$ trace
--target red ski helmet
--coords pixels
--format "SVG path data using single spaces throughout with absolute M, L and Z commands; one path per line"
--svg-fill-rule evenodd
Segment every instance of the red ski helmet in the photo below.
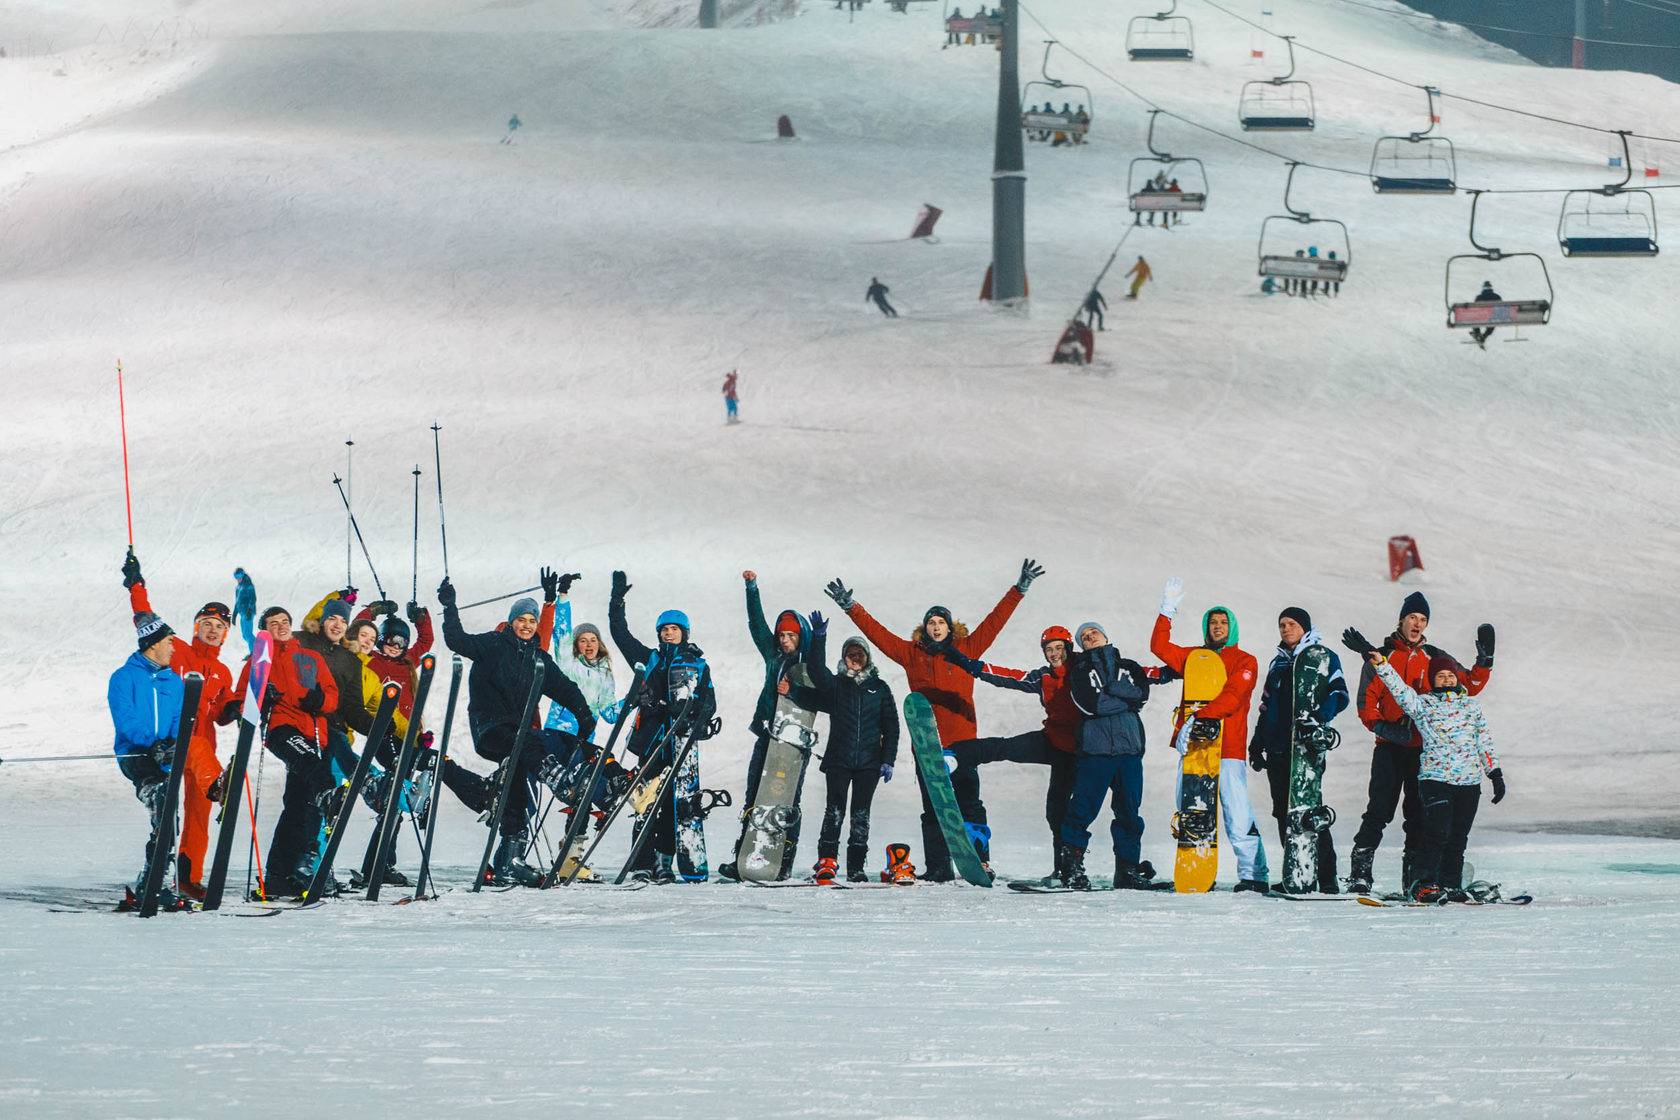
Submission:
M 1043 631 L 1040 638 L 1040 648 L 1052 641 L 1063 641 L 1071 650 L 1073 642 L 1072 634 L 1064 627 L 1058 625 L 1047 628 Z

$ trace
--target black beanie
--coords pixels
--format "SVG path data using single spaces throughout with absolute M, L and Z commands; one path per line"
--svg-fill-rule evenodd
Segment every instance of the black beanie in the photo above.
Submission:
M 1398 617 L 1402 619 L 1407 615 L 1413 613 L 1421 613 L 1428 620 L 1430 613 L 1430 608 L 1427 600 L 1421 592 L 1414 591 L 1407 595 L 1401 606 Z
M 925 612 L 923 622 L 924 627 L 929 618 L 936 616 L 942 617 L 948 626 L 954 626 L 954 621 L 951 612 L 945 607 L 936 605 L 931 607 Z
M 1291 606 L 1282 610 L 1278 617 L 1280 621 L 1285 618 L 1293 619 L 1304 631 L 1311 631 L 1313 627 L 1309 613 L 1303 608 Z

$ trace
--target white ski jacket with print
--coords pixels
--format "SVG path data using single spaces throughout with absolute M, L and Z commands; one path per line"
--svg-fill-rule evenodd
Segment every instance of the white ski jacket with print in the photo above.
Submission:
M 1431 780 L 1459 786 L 1479 785 L 1486 774 L 1501 767 L 1485 716 L 1478 702 L 1461 689 L 1445 693 L 1420 694 L 1407 685 L 1386 661 L 1376 666 L 1376 673 L 1404 712 L 1414 721 L 1423 741 L 1419 780 Z

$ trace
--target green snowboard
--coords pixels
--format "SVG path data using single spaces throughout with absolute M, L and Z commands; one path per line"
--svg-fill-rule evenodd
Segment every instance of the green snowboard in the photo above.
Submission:
M 1288 789 L 1287 841 L 1284 847 L 1284 889 L 1291 893 L 1313 892 L 1318 888 L 1317 850 L 1320 832 L 1334 822 L 1334 813 L 1322 804 L 1322 784 L 1326 752 L 1335 743 L 1335 733 L 1314 723 L 1304 726 L 1300 718 L 1318 711 L 1329 691 L 1331 679 L 1331 652 L 1323 646 L 1314 644 L 1297 653 L 1292 669 L 1291 754 Z
M 925 696 L 911 691 L 904 699 L 903 708 L 917 766 L 943 834 L 955 869 L 968 883 L 989 888 L 993 883 L 971 841 L 956 800 L 932 708 Z

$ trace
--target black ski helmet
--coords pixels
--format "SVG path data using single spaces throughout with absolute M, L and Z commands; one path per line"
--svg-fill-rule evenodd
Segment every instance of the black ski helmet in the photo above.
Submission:
M 411 632 L 407 623 L 395 615 L 388 615 L 381 624 L 379 634 L 381 644 L 394 639 L 402 641 L 405 651 L 411 642 Z

